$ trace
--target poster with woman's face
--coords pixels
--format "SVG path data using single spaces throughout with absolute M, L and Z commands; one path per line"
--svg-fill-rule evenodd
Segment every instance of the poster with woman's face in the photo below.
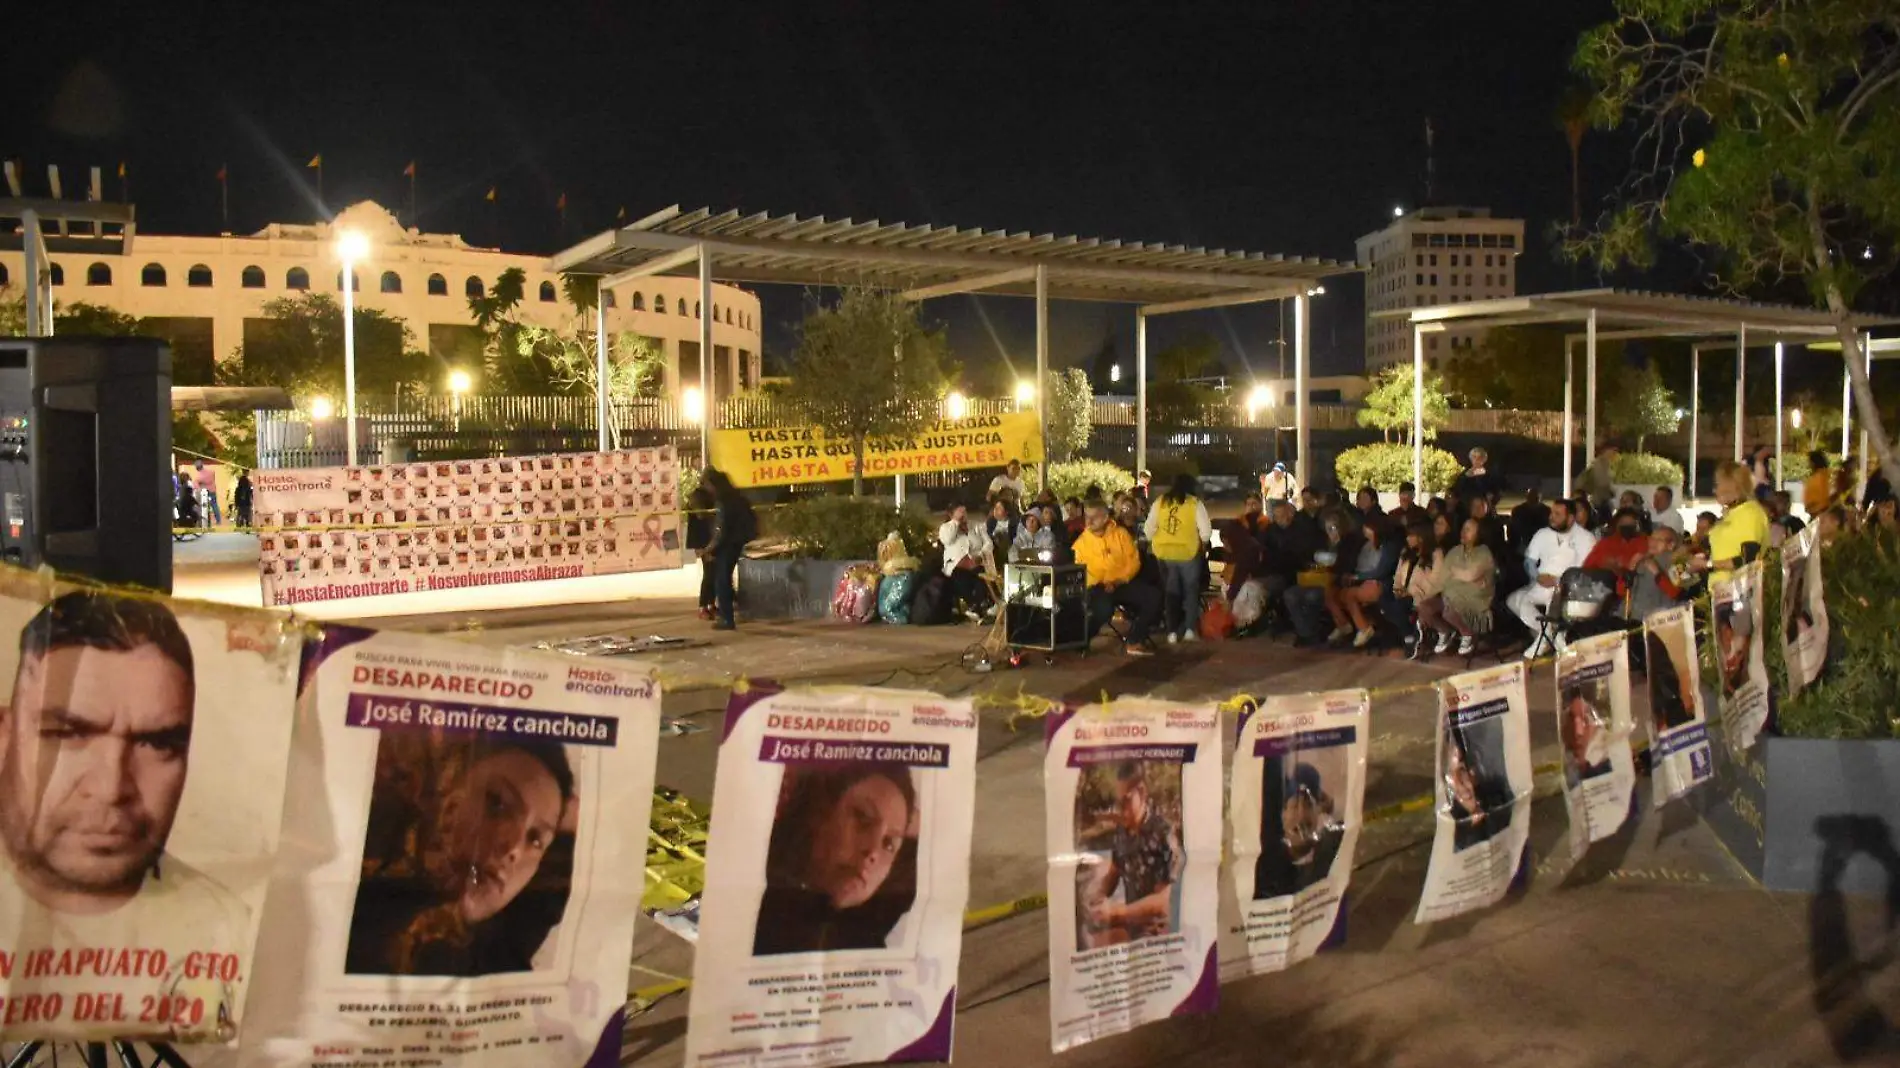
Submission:
M 1285 969 L 1317 953 L 1333 935 L 1350 877 L 1361 818 L 1365 781 L 1369 695 L 1364 689 L 1269 697 L 1257 709 L 1251 701 L 1240 712 L 1230 783 L 1230 862 L 1222 885 L 1221 980 Z
M 1719 682 L 1719 708 L 1724 736 L 1732 753 L 1739 754 L 1752 746 L 1769 718 L 1771 705 L 1763 654 L 1764 640 L 1761 631 L 1763 562 L 1757 562 L 1711 579 L 1710 588 L 1715 638 L 1713 646 Z
M 1057 1052 L 1173 1015 L 1212 1012 L 1217 1005 L 1222 766 L 1219 714 L 1214 706 L 1132 698 L 1072 711 L 1061 709 L 1047 717 L 1044 768 L 1046 837 L 1049 860 L 1050 1005 L 1053 1047 Z
M 731 696 L 719 757 L 687 1043 L 687 1064 L 726 1064 L 723 1054 L 740 1043 L 806 1066 L 949 1058 L 975 802 L 976 716 L 970 703 L 921 692 L 880 689 L 784 690 L 752 687 Z
M 1692 608 L 1684 604 L 1651 614 L 1644 620 L 1646 673 L 1648 681 L 1649 712 L 1643 718 L 1650 741 L 1654 805 L 1659 807 L 1712 776 L 1710 741 L 1698 675 Z
M 1628 817 L 1635 776 L 1629 741 L 1632 730 L 1627 640 L 1621 632 L 1574 641 L 1559 656 L 1555 672 L 1558 736 L 1562 752 L 1565 798 L 1572 834 L 1573 854 L 1579 855 L 1588 844 L 1614 835 Z
M 1415 922 L 1434 922 L 1493 905 L 1504 897 L 1518 871 L 1528 839 L 1533 773 L 1530 752 L 1526 668 L 1521 663 L 1452 677 L 1439 683 L 1435 835 L 1430 863 Z
M 1781 631 L 1790 697 L 1818 680 L 1826 668 L 1830 626 L 1823 590 L 1823 569 L 1819 541 L 1820 525 L 1810 524 L 1802 533 L 1784 543 L 1782 557 Z
M 330 628 L 305 670 L 304 698 L 311 711 L 297 722 L 285 833 L 302 851 L 277 871 L 262 945 L 285 967 L 259 977 L 271 1033 L 246 1050 L 247 1064 L 309 1063 L 318 1048 L 396 1045 L 458 1066 L 511 1067 L 530 1044 L 537 1064 L 583 1066 L 602 1039 L 621 998 L 580 992 L 622 990 L 644 875 L 644 845 L 657 746 L 659 690 L 649 671 L 620 662 L 557 657 L 413 635 Z M 476 1010 L 498 1004 L 535 1005 L 533 1014 Z

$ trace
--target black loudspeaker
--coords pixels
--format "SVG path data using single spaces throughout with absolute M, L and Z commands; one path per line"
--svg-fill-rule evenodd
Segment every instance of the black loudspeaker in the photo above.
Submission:
M 0 338 L 0 560 L 34 569 L 43 565 L 107 582 L 132 584 L 169 592 L 172 586 L 171 353 L 165 341 L 148 338 L 73 337 L 69 338 Z

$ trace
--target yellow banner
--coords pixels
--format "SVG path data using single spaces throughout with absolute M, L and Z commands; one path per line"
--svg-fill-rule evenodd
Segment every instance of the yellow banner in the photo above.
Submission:
M 913 438 L 867 440 L 864 459 L 864 477 L 871 478 L 973 468 L 1002 468 L 1011 458 L 1033 464 L 1043 459 L 1043 445 L 1036 413 L 1026 412 L 939 421 Z M 818 427 L 712 430 L 710 437 L 711 462 L 742 488 L 844 480 L 854 477 L 850 442 L 829 437 Z

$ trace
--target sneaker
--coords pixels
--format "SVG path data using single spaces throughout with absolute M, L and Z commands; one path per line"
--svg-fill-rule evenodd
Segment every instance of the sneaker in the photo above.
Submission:
M 1458 648 L 1458 654 L 1462 656 L 1470 656 L 1474 652 L 1475 646 L 1475 636 L 1463 636 L 1459 639 Z
M 1434 652 L 1442 654 L 1449 650 L 1452 646 L 1456 635 L 1449 630 L 1438 634 Z M 1462 647 L 1470 643 L 1472 639 L 1466 638 L 1461 644 L 1461 653 L 1468 651 Z
M 978 624 L 983 623 L 983 617 L 975 612 L 966 610 L 963 614 L 968 622 Z
M 710 621 L 716 617 L 716 612 L 714 608 L 710 607 L 702 607 L 698 609 L 698 615 L 700 619 Z
M 1181 642 L 1186 643 L 1194 643 L 1199 641 L 1198 634 L 1193 630 L 1186 630 L 1181 633 L 1180 638 Z
M 1354 636 L 1352 643 L 1354 648 L 1363 648 L 1371 642 L 1374 636 L 1375 632 L 1371 627 L 1359 629 Z
M 1128 656 L 1144 657 L 1153 655 L 1153 652 L 1142 643 L 1129 642 L 1124 644 L 1123 649 L 1124 654 Z
M 1525 660 L 1534 660 L 1543 655 L 1547 643 L 1545 637 L 1540 632 L 1524 649 L 1522 656 Z
M 1166 643 L 1170 645 L 1174 645 L 1178 643 L 1180 639 L 1180 635 L 1173 633 L 1166 634 Z
M 1335 643 L 1343 641 L 1354 634 L 1354 628 L 1349 625 L 1346 625 L 1335 628 L 1326 639 L 1328 643 Z
M 1555 651 L 1560 654 L 1566 651 L 1569 647 L 1569 642 L 1567 636 L 1564 632 L 1558 631 L 1554 638 L 1554 643 Z
M 732 631 L 736 629 L 736 625 L 733 621 L 720 620 L 713 623 L 711 629 L 715 631 Z

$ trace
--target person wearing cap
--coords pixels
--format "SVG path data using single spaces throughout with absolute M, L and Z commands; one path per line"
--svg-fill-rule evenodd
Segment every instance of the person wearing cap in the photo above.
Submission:
M 1267 501 L 1280 500 L 1292 500 L 1299 494 L 1300 488 L 1284 462 L 1276 462 L 1268 473 L 1261 476 L 1261 495 Z

